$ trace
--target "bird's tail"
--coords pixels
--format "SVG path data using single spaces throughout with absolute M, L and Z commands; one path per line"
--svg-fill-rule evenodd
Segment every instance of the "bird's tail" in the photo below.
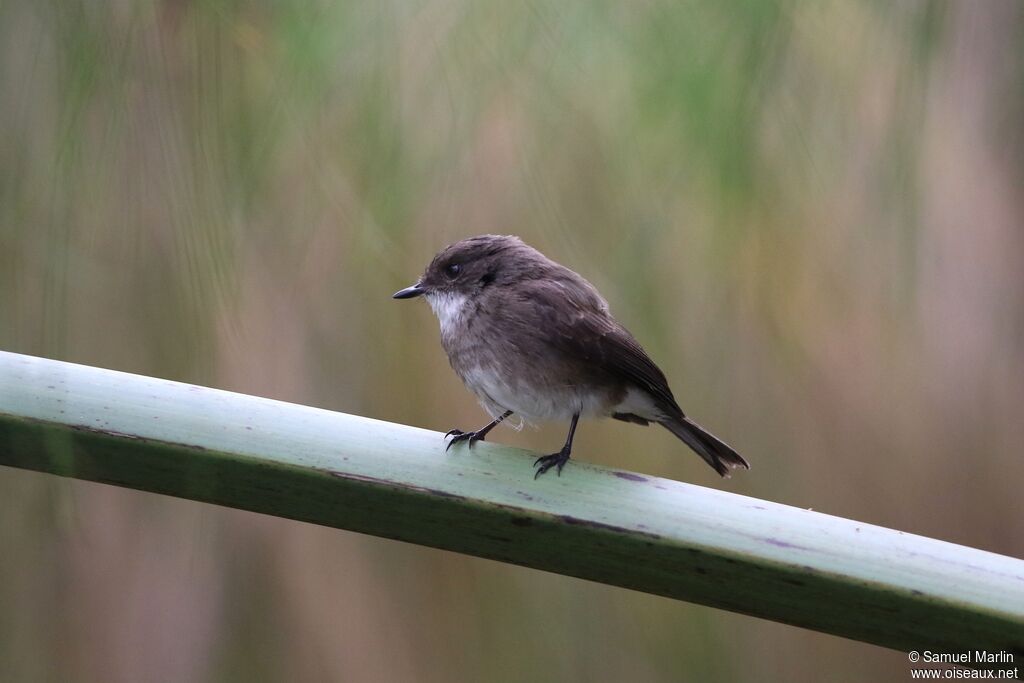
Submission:
M 735 450 L 694 422 L 685 417 L 665 419 L 659 423 L 666 428 L 698 454 L 722 476 L 727 478 L 730 474 L 730 470 L 741 467 L 749 469 L 749 464 Z

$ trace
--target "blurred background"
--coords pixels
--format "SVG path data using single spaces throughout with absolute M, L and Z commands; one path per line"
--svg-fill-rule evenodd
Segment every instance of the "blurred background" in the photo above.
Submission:
M 724 482 L 666 432 L 609 421 L 582 425 L 575 457 L 715 487 L 1017 556 L 1024 556 L 1024 414 L 1024 5 L 1014 0 L 795 3 L 765 0 L 608 2 L 117 0 L 7 0 L 0 4 L 0 348 L 265 396 L 445 431 L 483 424 L 485 415 L 448 367 L 428 305 L 390 300 L 446 243 L 484 232 L 513 233 L 591 279 L 666 372 L 685 411 L 739 448 L 754 467 Z M 906 655 L 773 623 L 489 561 L 170 498 L 6 469 L 0 473 L 0 678 L 6 681 L 265 681 L 378 680 L 834 681 L 907 679 Z M 564 438 L 565 425 L 493 433 L 493 440 L 549 451 Z

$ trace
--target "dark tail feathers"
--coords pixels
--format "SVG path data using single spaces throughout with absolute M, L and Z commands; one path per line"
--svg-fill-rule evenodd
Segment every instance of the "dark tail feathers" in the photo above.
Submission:
M 676 419 L 667 419 L 659 423 L 670 431 L 699 455 L 723 477 L 729 477 L 731 469 L 742 467 L 749 470 L 749 464 L 728 445 L 686 417 Z

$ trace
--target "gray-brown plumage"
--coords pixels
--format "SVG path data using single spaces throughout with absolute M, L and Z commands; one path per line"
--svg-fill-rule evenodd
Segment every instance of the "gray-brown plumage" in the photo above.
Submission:
M 513 412 L 528 420 L 571 420 L 569 435 L 561 451 L 538 459 L 536 477 L 555 466 L 559 473 L 570 455 L 578 417 L 608 417 L 643 425 L 658 422 L 694 450 L 723 477 L 733 468 L 750 466 L 732 448 L 686 417 L 676 402 L 664 375 L 632 335 L 610 315 L 607 303 L 587 280 L 512 236 L 482 235 L 449 245 L 434 258 L 417 284 L 395 293 L 395 299 L 425 295 L 440 322 L 442 343 L 454 370 L 495 420 L 476 432 L 450 431 L 450 445 L 465 440 L 472 445 Z

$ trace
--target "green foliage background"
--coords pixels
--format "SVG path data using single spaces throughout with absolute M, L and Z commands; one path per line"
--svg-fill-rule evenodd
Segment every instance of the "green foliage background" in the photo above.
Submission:
M 1024 555 L 1021 501 L 1024 386 L 1024 6 L 1013 0 L 966 2 L 661 2 L 333 2 L 209 0 L 0 1 L 0 348 L 224 388 L 434 428 L 477 426 L 485 417 L 448 368 L 427 306 L 390 300 L 445 243 L 481 232 L 514 233 L 590 278 L 666 371 L 685 410 L 736 445 L 754 466 L 725 483 L 665 433 L 611 422 L 583 425 L 576 457 L 727 489 L 1018 556 Z M 840 681 L 905 679 L 905 655 L 774 624 L 542 573 L 259 516 L 23 472 L 2 471 L 0 486 L 0 679 L 13 681 L 372 680 Z M 563 439 L 563 424 L 493 436 L 548 452 Z

